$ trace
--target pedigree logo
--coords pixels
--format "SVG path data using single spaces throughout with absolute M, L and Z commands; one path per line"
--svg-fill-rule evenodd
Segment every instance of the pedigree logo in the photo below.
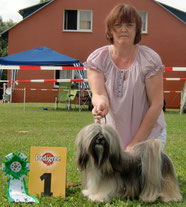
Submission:
M 44 163 L 45 165 L 50 166 L 54 164 L 56 162 L 62 161 L 61 160 L 61 158 L 57 156 L 55 156 L 50 152 L 46 152 L 48 153 L 44 153 L 42 156 L 38 154 L 35 155 L 35 159 L 36 161 L 40 161 Z

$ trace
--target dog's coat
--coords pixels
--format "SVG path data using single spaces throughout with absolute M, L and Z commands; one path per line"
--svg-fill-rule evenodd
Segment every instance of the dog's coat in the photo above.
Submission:
M 149 202 L 153 202 L 159 198 L 165 202 L 174 201 L 178 201 L 182 199 L 178 186 L 174 167 L 172 162 L 162 149 L 160 140 L 156 139 L 148 140 L 134 146 L 134 152 L 124 152 L 121 148 L 119 136 L 111 126 L 104 124 L 99 124 L 95 123 L 87 126 L 82 129 L 77 136 L 76 140 L 77 150 L 77 164 L 82 173 L 83 194 L 93 201 L 98 201 L 102 202 L 109 201 L 113 198 L 142 199 L 142 201 Z

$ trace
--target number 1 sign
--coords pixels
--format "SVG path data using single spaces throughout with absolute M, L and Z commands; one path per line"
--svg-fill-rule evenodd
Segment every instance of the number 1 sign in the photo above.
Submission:
M 67 149 L 62 147 L 31 147 L 30 160 L 29 186 L 29 193 L 33 195 L 40 195 L 58 197 L 58 196 L 65 197 L 66 181 L 66 165 Z

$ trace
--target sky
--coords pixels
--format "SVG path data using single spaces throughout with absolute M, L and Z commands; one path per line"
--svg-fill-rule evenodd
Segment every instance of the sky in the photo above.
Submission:
M 4 22 L 10 20 L 10 19 L 14 21 L 14 22 L 18 22 L 22 20 L 22 16 L 17 12 L 21 9 L 31 6 L 40 2 L 40 0 L 0 0 L 0 15 L 2 18 Z M 186 0 L 155 0 L 161 2 L 168 5 L 186 12 Z

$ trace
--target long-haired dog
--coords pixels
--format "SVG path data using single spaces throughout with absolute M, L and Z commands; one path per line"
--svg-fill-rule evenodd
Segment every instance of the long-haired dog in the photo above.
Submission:
M 82 193 L 91 200 L 94 201 L 104 202 L 109 201 L 113 198 L 140 199 L 145 202 L 153 202 L 159 198 L 165 202 L 174 201 L 178 201 L 182 199 L 178 186 L 173 164 L 169 157 L 163 151 L 161 145 L 161 141 L 157 139 L 148 140 L 134 146 L 134 152 L 124 152 L 121 147 L 119 137 L 115 131 L 111 126 L 104 124 L 99 124 L 95 123 L 87 126 L 82 129 L 77 136 L 76 140 L 77 150 L 77 164 L 82 173 L 82 182 L 83 188 Z

